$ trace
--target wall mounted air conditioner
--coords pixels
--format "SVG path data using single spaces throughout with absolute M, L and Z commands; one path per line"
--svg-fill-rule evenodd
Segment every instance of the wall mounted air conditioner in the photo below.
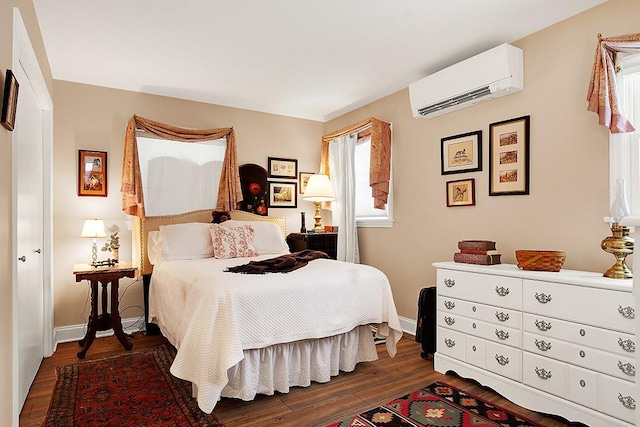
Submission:
M 411 106 L 414 117 L 435 117 L 506 95 L 522 90 L 524 86 L 523 75 L 523 50 L 505 43 L 501 45 L 446 68 L 411 84 L 409 88 Z

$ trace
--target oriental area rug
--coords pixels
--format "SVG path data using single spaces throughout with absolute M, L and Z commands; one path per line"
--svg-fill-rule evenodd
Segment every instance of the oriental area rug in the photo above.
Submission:
M 545 427 L 535 422 L 529 420 L 501 407 L 469 394 L 457 388 L 442 382 L 436 382 L 424 388 L 389 402 L 384 405 L 331 424 L 325 427 L 472 427 L 494 427 L 498 426 L 507 427 Z
M 175 356 L 175 349 L 167 345 L 163 345 L 152 350 L 124 354 L 108 358 L 65 366 L 58 369 L 58 377 L 46 419 L 43 425 L 47 427 L 98 426 L 181 426 L 222 427 L 221 423 L 211 414 L 207 414 L 201 411 L 191 393 L 191 384 L 171 375 L 169 369 Z

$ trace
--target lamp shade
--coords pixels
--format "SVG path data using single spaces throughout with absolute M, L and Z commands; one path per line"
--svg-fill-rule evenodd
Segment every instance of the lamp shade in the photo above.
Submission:
M 105 228 L 104 223 L 102 219 L 93 218 L 91 219 L 86 219 L 82 230 L 81 237 L 91 238 L 106 237 Z
M 332 185 L 327 175 L 319 174 L 310 175 L 303 197 L 304 200 L 316 202 L 323 202 L 336 200 Z

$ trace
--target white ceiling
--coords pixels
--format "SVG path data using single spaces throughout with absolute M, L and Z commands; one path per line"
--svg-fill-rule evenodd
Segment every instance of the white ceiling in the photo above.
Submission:
M 33 0 L 54 79 L 167 96 L 321 121 L 326 121 L 407 87 L 412 82 L 452 64 L 505 42 L 512 42 L 606 1 L 600 0 L 318 0 L 121 0 L 99 1 L 75 0 Z

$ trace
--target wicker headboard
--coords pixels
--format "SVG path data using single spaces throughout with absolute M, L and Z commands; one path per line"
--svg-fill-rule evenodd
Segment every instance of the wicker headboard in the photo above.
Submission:
M 137 217 L 133 218 L 132 258 L 135 267 L 140 267 L 138 271 L 144 275 L 151 274 L 153 267 L 148 259 L 147 250 L 148 234 L 152 231 L 158 231 L 161 225 L 166 225 L 195 222 L 210 223 L 212 219 L 212 209 L 196 211 L 175 215 L 148 217 L 143 222 Z M 276 223 L 281 229 L 286 237 L 286 221 L 284 217 L 268 216 L 262 216 L 247 212 L 233 209 L 230 213 L 231 219 L 246 221 L 267 221 Z

